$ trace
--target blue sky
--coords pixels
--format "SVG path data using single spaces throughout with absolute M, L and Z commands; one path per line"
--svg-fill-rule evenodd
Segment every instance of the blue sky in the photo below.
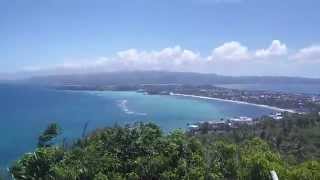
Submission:
M 319 69 L 320 65 L 320 1 L 315 0 L 169 0 L 0 0 L 0 72 L 35 72 L 68 73 L 125 70 L 162 70 L 208 72 L 235 75 L 278 75 L 320 77 Z

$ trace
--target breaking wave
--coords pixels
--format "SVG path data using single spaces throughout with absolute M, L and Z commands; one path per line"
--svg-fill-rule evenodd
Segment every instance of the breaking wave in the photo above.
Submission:
M 128 106 L 128 100 L 120 100 L 118 104 L 118 105 L 121 109 L 121 110 L 127 114 L 131 114 L 136 115 L 145 116 L 148 114 L 146 113 L 136 112 L 129 109 Z

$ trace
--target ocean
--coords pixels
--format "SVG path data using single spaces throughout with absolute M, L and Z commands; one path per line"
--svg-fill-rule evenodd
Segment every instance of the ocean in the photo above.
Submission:
M 255 106 L 218 101 L 183 97 L 152 95 L 145 95 L 136 92 L 86 91 L 66 91 L 49 89 L 36 87 L 12 85 L 0 85 L 0 135 L 1 139 L 0 144 L 0 167 L 6 167 L 25 153 L 33 150 L 36 146 L 38 137 L 49 123 L 56 122 L 62 127 L 63 131 L 61 136 L 70 140 L 80 137 L 86 123 L 88 123 L 88 132 L 96 128 L 110 126 L 117 124 L 121 125 L 134 123 L 138 121 L 147 122 L 153 122 L 157 124 L 167 133 L 174 129 L 179 128 L 185 129 L 188 123 L 207 120 L 218 120 L 222 118 L 238 116 L 247 116 L 256 117 L 268 114 L 273 110 Z

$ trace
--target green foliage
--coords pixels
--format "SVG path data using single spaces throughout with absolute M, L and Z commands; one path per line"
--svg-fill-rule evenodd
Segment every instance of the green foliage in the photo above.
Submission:
M 53 123 L 49 125 L 48 126 L 44 132 L 39 136 L 38 143 L 38 147 L 48 147 L 52 145 L 52 140 L 58 136 L 61 132 L 61 130 L 58 124 L 54 123 Z
M 263 134 L 265 135 L 260 137 L 268 142 L 271 146 L 282 154 L 286 159 L 291 161 L 292 164 L 299 163 L 309 159 L 319 159 L 320 157 L 320 118 L 317 114 L 300 115 L 294 114 L 292 115 L 288 114 L 284 119 L 280 121 L 276 121 L 267 119 L 263 119 L 262 123 L 259 123 L 256 128 L 254 133 L 256 136 Z
M 270 179 L 270 171 L 275 170 L 281 180 L 287 177 L 287 173 L 284 167 L 284 163 L 281 159 L 279 154 L 272 152 L 270 148 L 267 143 L 257 138 L 255 138 L 250 141 L 248 141 L 241 145 L 240 152 L 241 169 L 242 171 L 240 175 L 241 179 Z
M 228 144 L 222 141 L 220 141 L 207 148 L 206 151 L 206 157 L 209 174 L 208 176 L 212 177 L 213 179 L 220 178 L 226 178 L 233 179 L 237 177 L 238 170 L 239 166 L 238 157 L 237 146 L 233 144 Z
M 63 155 L 64 153 L 62 149 L 53 147 L 48 147 L 46 148 L 38 148 L 35 152 L 26 154 L 18 161 L 16 163 L 10 170 L 16 179 L 54 179 L 53 173 L 51 167 L 52 167 L 63 159 Z
M 10 170 L 13 175 L 16 179 L 56 179 L 67 180 L 71 179 L 78 180 L 127 179 L 131 180 L 150 179 L 166 179 L 170 180 L 181 179 L 196 180 L 201 179 L 205 180 L 216 179 L 270 179 L 270 171 L 276 171 L 280 179 L 319 179 L 319 161 L 311 161 L 299 165 L 291 166 L 287 162 L 283 160 L 278 152 L 275 152 L 273 146 L 259 138 L 254 138 L 254 133 L 250 132 L 242 137 L 251 137 L 244 140 L 240 140 L 236 142 L 231 139 L 232 135 L 217 136 L 213 134 L 203 134 L 199 136 L 191 136 L 181 131 L 174 131 L 169 134 L 164 134 L 159 127 L 153 124 L 140 124 L 132 126 L 120 127 L 116 126 L 111 128 L 100 129 L 81 139 L 69 149 L 48 145 L 47 140 L 51 140 L 58 135 L 57 126 L 49 126 L 47 130 L 40 136 L 51 138 L 42 138 L 46 141 L 43 146 L 35 150 L 35 152 L 24 155 Z
M 251 126 L 243 125 L 236 129 L 229 130 L 222 133 L 209 132 L 205 135 L 200 133 L 196 135 L 204 145 L 211 141 L 217 141 L 221 140 L 227 142 L 239 144 L 243 143 L 249 139 L 256 138 L 261 138 L 269 144 L 273 150 L 279 152 L 284 159 L 290 164 L 293 165 L 312 159 L 320 160 L 320 116 L 316 114 L 298 115 L 300 114 L 286 114 L 282 120 L 274 120 L 268 117 L 261 118 L 258 123 Z
M 305 162 L 292 168 L 290 175 L 290 179 L 295 180 L 319 180 L 320 178 L 320 161 L 308 161 L 306 162 Z

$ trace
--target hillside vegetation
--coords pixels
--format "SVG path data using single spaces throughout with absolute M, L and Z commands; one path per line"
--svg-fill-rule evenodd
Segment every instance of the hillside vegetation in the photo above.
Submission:
M 252 125 L 243 125 L 236 129 L 232 129 L 224 132 L 207 132 L 204 128 L 199 134 L 195 135 L 203 144 L 208 144 L 211 142 L 222 141 L 239 144 L 249 139 L 255 138 L 259 138 L 267 142 L 272 149 L 280 153 L 282 157 L 291 164 L 296 164 L 312 159 L 320 159 L 320 117 L 317 113 L 305 115 L 293 114 L 288 113 L 284 115 L 283 120 L 274 120 L 269 117 L 263 117 L 257 120 L 259 123 Z
M 222 134 L 205 134 L 191 135 L 179 130 L 174 131 L 169 134 L 163 133 L 159 127 L 153 124 L 144 124 L 140 123 L 130 126 L 121 127 L 117 126 L 109 128 L 98 129 L 70 146 L 64 144 L 60 145 L 54 144 L 56 136 L 60 134 L 60 128 L 55 124 L 50 125 L 39 138 L 38 147 L 33 153 L 26 154 L 11 167 L 10 171 L 16 179 L 68 179 L 82 180 L 93 179 L 97 180 L 110 179 L 207 179 L 271 179 L 270 171 L 275 170 L 280 179 L 315 180 L 320 178 L 320 164 L 318 151 L 319 147 L 319 116 L 306 116 L 303 121 L 297 117 L 291 117 L 292 121 L 287 120 L 275 122 L 267 119 L 255 127 L 245 127 Z

